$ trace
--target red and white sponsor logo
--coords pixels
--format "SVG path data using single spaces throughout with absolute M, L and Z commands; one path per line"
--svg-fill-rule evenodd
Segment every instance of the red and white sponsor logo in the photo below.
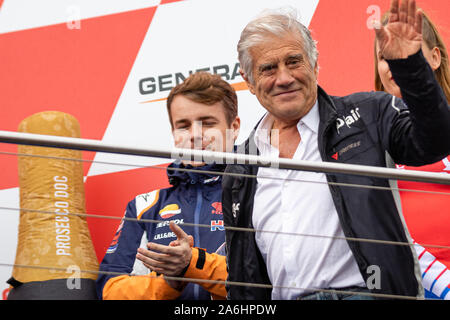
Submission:
M 211 204 L 214 209 L 212 210 L 212 214 L 222 215 L 223 214 L 222 209 L 222 203 L 220 202 L 215 202 Z

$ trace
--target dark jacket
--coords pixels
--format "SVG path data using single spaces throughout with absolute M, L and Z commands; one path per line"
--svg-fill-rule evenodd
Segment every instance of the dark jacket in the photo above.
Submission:
M 195 171 L 182 171 L 170 170 L 185 167 L 174 163 L 169 166 L 168 175 L 171 188 L 155 190 L 138 196 L 128 203 L 124 217 L 142 220 L 147 219 L 161 221 L 156 223 L 122 220 L 118 230 L 100 265 L 100 271 L 140 274 L 146 274 L 150 271 L 135 258 L 138 247 L 150 242 L 167 245 L 172 241 L 178 239 L 169 227 L 169 222 L 195 224 L 195 226 L 182 226 L 183 230 L 194 237 L 194 246 L 205 250 L 210 253 L 215 252 L 224 242 L 223 216 L 221 206 L 221 175 L 226 166 L 213 164 L 195 168 L 188 166 L 186 167 Z M 179 299 L 198 300 L 210 300 L 212 295 L 197 284 L 189 283 L 183 291 Z M 97 292 L 100 299 L 102 299 L 103 289 L 107 282 L 115 276 L 101 273 L 97 280 Z M 221 174 L 207 173 L 197 173 L 197 171 L 215 171 Z M 197 224 L 208 224 L 211 228 L 202 227 Z
M 395 80 L 402 90 L 403 101 L 383 92 L 358 93 L 342 97 L 328 96 L 319 86 L 318 99 L 320 117 L 318 147 L 323 161 L 375 166 L 385 167 L 388 153 L 396 163 L 417 166 L 435 162 L 446 156 L 450 150 L 450 110 L 446 99 L 421 51 L 407 59 L 388 61 Z M 341 226 L 346 237 L 384 240 L 400 242 L 409 242 L 409 235 L 391 191 L 328 184 L 336 208 Z M 374 272 L 367 268 L 373 264 L 380 268 L 381 282 L 380 289 L 371 289 L 373 293 L 415 296 L 424 295 L 420 280 L 420 271 L 415 254 L 411 246 L 380 244 L 347 240 L 365 282 Z M 257 246 L 254 233 L 226 230 L 227 262 L 230 281 L 270 284 L 265 263 Z M 253 202 L 257 183 L 255 178 L 239 176 L 224 176 L 222 198 L 225 226 L 253 228 L 252 221 Z M 389 180 L 380 178 L 327 173 L 327 182 L 389 187 Z M 229 299 L 271 299 L 271 289 L 229 285 L 227 289 Z M 259 167 L 250 165 L 228 165 L 225 172 L 256 175 Z M 255 150 L 254 131 L 240 149 Z

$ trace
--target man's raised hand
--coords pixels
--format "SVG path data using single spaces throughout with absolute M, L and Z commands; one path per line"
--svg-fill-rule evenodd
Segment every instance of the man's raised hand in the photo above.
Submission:
M 375 31 L 378 44 L 383 58 L 388 59 L 404 59 L 411 55 L 416 53 L 420 50 L 422 43 L 422 12 L 416 9 L 416 4 L 415 0 L 392 0 L 389 12 L 389 20 L 387 26 L 382 26 L 381 24 L 375 25 Z

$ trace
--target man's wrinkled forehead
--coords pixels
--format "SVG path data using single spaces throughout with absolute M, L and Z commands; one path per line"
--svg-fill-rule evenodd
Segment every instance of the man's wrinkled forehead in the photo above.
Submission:
M 286 33 L 280 36 L 270 35 L 270 34 L 266 37 L 264 42 L 259 43 L 250 48 L 250 53 L 253 59 L 253 69 L 259 69 L 260 64 L 273 63 L 278 60 L 296 56 L 306 59 L 308 58 L 307 53 L 304 47 L 303 40 L 299 32 L 293 33 Z

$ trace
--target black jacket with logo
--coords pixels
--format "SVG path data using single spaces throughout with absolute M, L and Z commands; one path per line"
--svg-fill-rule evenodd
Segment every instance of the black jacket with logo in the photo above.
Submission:
M 388 61 L 396 83 L 401 87 L 403 101 L 383 92 L 357 93 L 342 97 L 328 96 L 319 86 L 318 99 L 320 120 L 318 137 L 318 147 L 323 161 L 385 167 L 390 156 L 395 163 L 408 165 L 419 166 L 435 162 L 448 155 L 450 150 L 450 109 L 445 97 L 421 51 L 405 59 Z M 389 190 L 384 190 L 337 185 L 332 183 L 390 187 L 389 179 L 330 173 L 326 175 L 342 229 L 347 238 L 359 238 L 406 242 L 410 240 L 395 194 Z M 420 269 L 412 246 L 384 244 L 347 240 L 363 278 L 367 282 L 372 273 L 370 266 L 374 265 L 380 268 L 380 285 L 371 292 L 410 296 L 423 296 Z M 265 263 L 257 246 L 254 233 L 226 229 L 226 238 L 228 281 L 270 284 Z M 222 200 L 225 226 L 252 228 L 252 211 L 257 182 L 255 177 L 228 175 L 223 178 Z M 271 289 L 250 286 L 227 285 L 228 299 L 271 299 Z M 258 166 L 236 164 L 227 166 L 226 172 L 257 176 Z M 254 131 L 240 149 L 255 150 Z

